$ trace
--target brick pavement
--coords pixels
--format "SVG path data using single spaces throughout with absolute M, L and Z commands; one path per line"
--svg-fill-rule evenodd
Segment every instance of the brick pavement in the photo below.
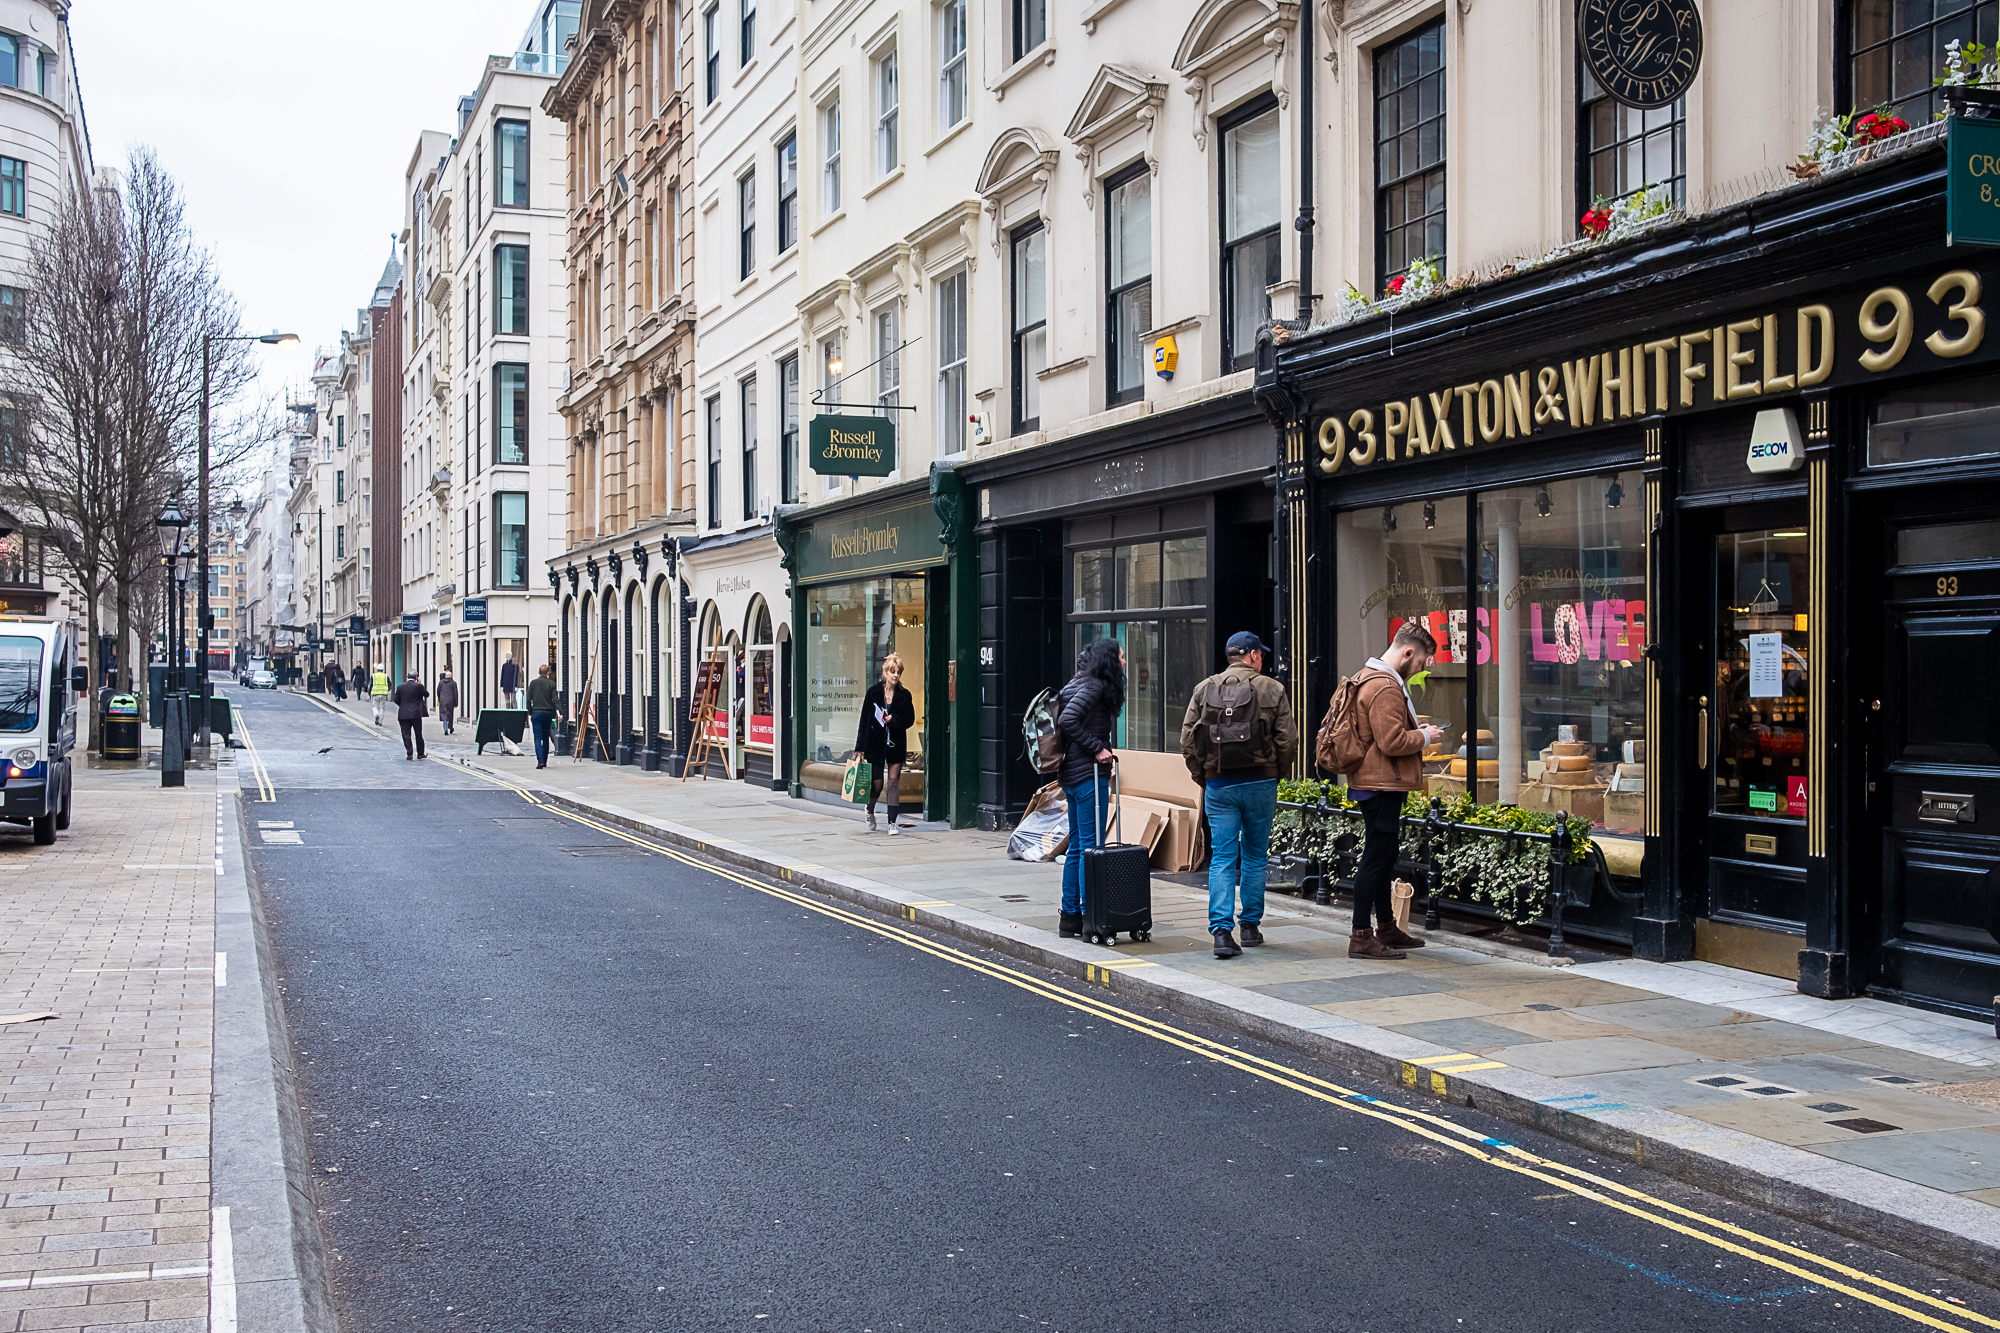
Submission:
M 9 1072 L 0 1090 L 0 1331 L 116 1329 L 150 1333 L 196 1333 L 209 1329 L 210 1143 L 216 800 L 213 772 L 189 772 L 185 789 L 161 789 L 157 770 L 80 769 L 75 776 L 75 820 L 53 847 L 34 847 L 27 837 L 0 833 L 0 1011 L 55 1011 L 53 1020 L 0 1026 L 0 1058 Z

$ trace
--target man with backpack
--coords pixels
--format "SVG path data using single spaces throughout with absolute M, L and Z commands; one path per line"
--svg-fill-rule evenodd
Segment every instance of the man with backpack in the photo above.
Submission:
M 1181 733 L 1181 747 L 1191 775 L 1204 786 L 1204 811 L 1211 830 L 1211 862 L 1209 874 L 1209 926 L 1216 958 L 1231 958 L 1264 942 L 1260 927 L 1264 906 L 1270 835 L 1276 812 L 1278 777 L 1293 764 L 1297 749 L 1297 731 L 1287 695 L 1280 683 L 1260 673 L 1267 650 L 1257 635 L 1246 631 L 1233 634 L 1226 644 L 1229 667 L 1199 683 L 1191 694 Z M 1241 946 L 1231 931 L 1240 921 Z M 1235 911 L 1240 884 L 1241 918 Z
M 1386 651 L 1339 685 L 1316 743 L 1315 758 L 1322 769 L 1346 776 L 1350 795 L 1362 811 L 1365 833 L 1364 851 L 1354 880 L 1354 917 L 1348 957 L 1389 960 L 1405 958 L 1404 950 L 1425 944 L 1395 925 L 1390 881 L 1399 856 L 1400 821 L 1406 793 L 1425 787 L 1421 758 L 1424 749 L 1443 735 L 1443 728 L 1422 724 L 1408 690 L 1408 680 L 1427 668 L 1437 648 L 1433 636 L 1414 618 L 1398 626 Z

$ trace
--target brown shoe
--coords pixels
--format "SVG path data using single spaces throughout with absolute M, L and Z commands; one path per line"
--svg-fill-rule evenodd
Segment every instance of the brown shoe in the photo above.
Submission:
M 1382 943 L 1392 948 L 1408 950 L 1425 947 L 1426 940 L 1413 936 L 1392 923 L 1378 926 L 1376 936 Z
M 1382 960 L 1398 960 L 1407 957 L 1402 951 L 1388 947 L 1372 931 L 1356 929 L 1352 932 L 1348 953 L 1348 957 Z

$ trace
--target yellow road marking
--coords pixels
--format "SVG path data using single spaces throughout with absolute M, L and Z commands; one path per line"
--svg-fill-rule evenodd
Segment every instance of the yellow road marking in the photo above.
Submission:
M 1999 1320 L 1641 1191 L 1624 1183 L 1538 1155 L 1432 1113 L 1382 1102 L 1358 1091 L 1140 1015 L 859 914 L 694 858 L 671 845 L 643 838 L 556 804 L 544 804 L 529 790 L 468 767 L 468 771 L 514 791 L 540 808 L 715 876 L 818 913 L 1138 1033 L 1336 1107 L 1398 1128 L 1485 1164 L 1553 1186 L 1562 1191 L 1948 1333 L 1964 1333 L 1968 1324 L 2000 1330 Z M 1880 1292 L 1966 1322 L 1953 1323 L 1885 1296 Z M 1447 1087 L 1444 1075 L 1426 1069 L 1438 1091 Z M 1413 1075 L 1417 1066 L 1406 1062 L 1404 1069 Z
M 376 739 L 385 742 L 394 739 L 379 728 L 362 722 L 334 706 L 316 698 L 309 694 L 298 696 L 339 718 L 350 723 Z
M 275 803 L 275 789 L 258 752 L 242 711 L 232 705 L 236 730 L 241 736 L 250 759 L 252 770 L 257 782 L 259 794 L 259 803 Z

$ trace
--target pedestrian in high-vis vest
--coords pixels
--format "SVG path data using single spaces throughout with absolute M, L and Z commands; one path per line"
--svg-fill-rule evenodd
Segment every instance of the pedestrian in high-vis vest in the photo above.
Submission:
M 385 707 L 389 700 L 392 690 L 390 679 L 386 669 L 378 667 L 373 674 L 370 687 L 370 692 L 374 725 L 381 726 Z

